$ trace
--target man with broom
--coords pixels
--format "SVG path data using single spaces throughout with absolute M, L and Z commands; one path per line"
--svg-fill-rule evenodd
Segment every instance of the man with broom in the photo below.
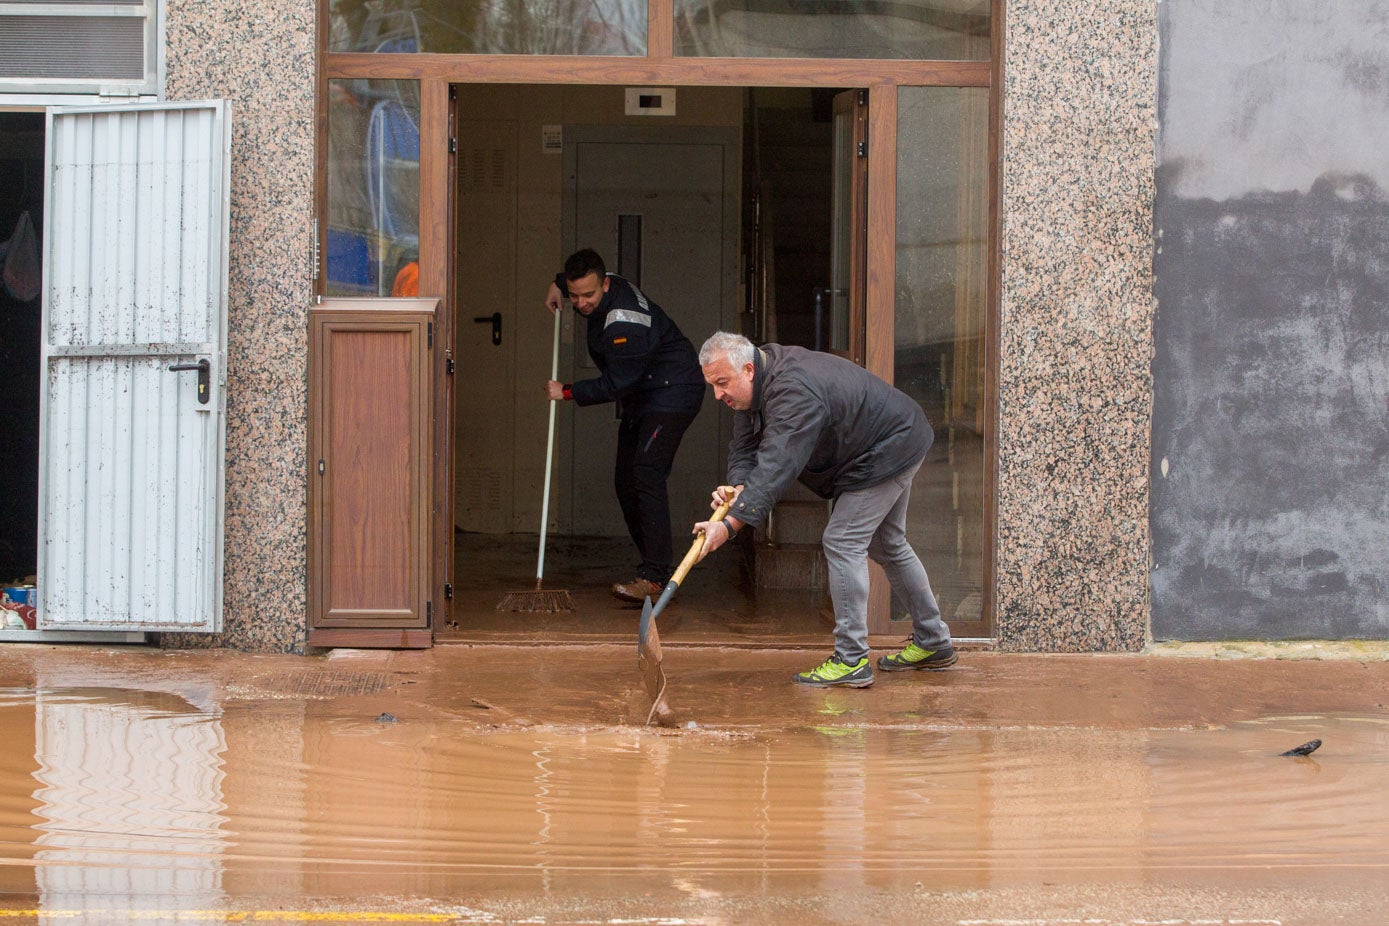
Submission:
M 635 603 L 660 594 L 672 572 L 672 544 L 667 482 L 681 438 L 701 407 L 705 386 L 694 347 L 662 309 L 625 278 L 607 272 L 602 257 L 590 248 L 572 254 L 547 292 L 546 305 L 553 312 L 560 311 L 562 294 L 567 294 L 576 312 L 587 319 L 587 347 L 600 376 L 568 384 L 552 380 L 546 383 L 547 396 L 554 401 L 571 399 L 581 406 L 618 402 L 620 420 L 614 482 L 626 525 L 641 558 L 634 579 L 615 583 L 610 590 L 617 598 Z
M 903 649 L 876 661 L 880 671 L 931 670 L 952 666 L 958 659 L 924 569 L 904 534 L 911 483 L 934 439 L 921 407 L 907 395 L 843 357 L 770 343 L 759 349 L 741 335 L 718 331 L 704 343 L 698 358 L 716 399 L 735 410 L 727 473 L 729 484 L 714 491 L 715 508 L 732 498 L 732 506 L 723 520 L 699 522 L 694 529 L 705 534 L 704 556 L 717 549 L 746 525 L 760 526 L 795 478 L 835 504 L 822 538 L 835 617 L 835 651 L 820 666 L 793 676 L 796 683 L 818 687 L 868 687 L 874 683 L 873 669 L 867 657 L 868 558 L 883 566 L 896 597 L 907 606 L 913 625 L 912 638 Z

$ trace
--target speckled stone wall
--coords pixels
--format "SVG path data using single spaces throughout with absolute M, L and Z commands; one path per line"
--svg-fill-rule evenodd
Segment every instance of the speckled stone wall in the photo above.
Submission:
M 166 98 L 171 101 L 216 98 L 232 100 L 232 141 L 225 535 L 224 634 L 166 640 L 166 646 L 221 645 L 252 651 L 302 651 L 306 635 L 306 543 L 307 313 L 313 296 L 310 268 L 314 154 L 314 0 L 171 0 L 166 7 Z
M 1149 531 L 1148 522 L 1151 403 L 1153 205 L 1157 54 L 1157 7 L 1154 0 L 1008 0 L 1004 66 L 999 471 L 996 635 L 1005 649 L 1051 651 L 1136 650 L 1147 640 Z

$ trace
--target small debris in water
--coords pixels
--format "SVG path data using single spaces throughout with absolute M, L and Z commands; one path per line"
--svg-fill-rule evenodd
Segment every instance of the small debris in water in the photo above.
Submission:
M 1314 739 L 1280 754 L 1280 757 L 1293 756 L 1305 756 L 1309 755 L 1320 747 L 1323 742 L 1319 739 Z
M 686 728 L 692 730 L 697 728 L 697 722 L 691 720 L 686 723 Z
M 392 714 L 388 712 L 383 712 L 375 718 L 375 722 L 380 723 L 398 723 L 398 719 Z

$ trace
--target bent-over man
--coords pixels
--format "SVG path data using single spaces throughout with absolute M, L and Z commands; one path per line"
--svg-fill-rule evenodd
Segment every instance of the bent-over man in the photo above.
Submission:
M 705 386 L 693 346 L 663 310 L 626 279 L 607 272 L 602 257 L 590 248 L 571 255 L 547 292 L 546 305 L 553 312 L 560 311 L 562 286 L 579 315 L 587 319 L 587 348 L 599 371 L 599 377 L 567 384 L 548 380 L 545 391 L 551 400 L 573 399 L 580 407 L 617 401 L 620 419 L 614 483 L 627 528 L 641 558 L 634 579 L 613 583 L 612 593 L 622 600 L 637 602 L 659 595 L 672 574 L 672 544 L 667 482 L 680 441 L 702 405 Z
M 706 533 L 706 556 L 747 525 L 760 526 L 796 478 L 822 497 L 835 500 L 822 540 L 835 616 L 835 652 L 822 665 L 794 676 L 795 682 L 820 687 L 868 687 L 875 681 L 867 647 L 868 558 L 883 566 L 892 588 L 911 613 L 913 636 L 903 650 L 877 660 L 881 671 L 946 668 L 958 660 L 922 563 L 904 536 L 911 483 L 933 441 L 933 432 L 919 405 L 907 395 L 846 359 L 830 354 L 774 344 L 757 348 L 744 336 L 718 331 L 703 344 L 698 360 L 716 398 L 735 410 L 726 485 L 714 491 L 714 506 L 732 498 L 731 509 L 722 522 L 699 522 L 694 529 Z

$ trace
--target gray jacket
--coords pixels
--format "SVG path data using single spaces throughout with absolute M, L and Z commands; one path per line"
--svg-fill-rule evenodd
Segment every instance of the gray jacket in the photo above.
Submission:
M 934 434 L 918 402 L 845 358 L 801 348 L 767 343 L 755 355 L 752 408 L 735 413 L 727 476 L 730 485 L 746 485 L 729 513 L 743 522 L 758 527 L 795 478 L 824 498 L 877 485 L 919 463 L 932 443 Z

